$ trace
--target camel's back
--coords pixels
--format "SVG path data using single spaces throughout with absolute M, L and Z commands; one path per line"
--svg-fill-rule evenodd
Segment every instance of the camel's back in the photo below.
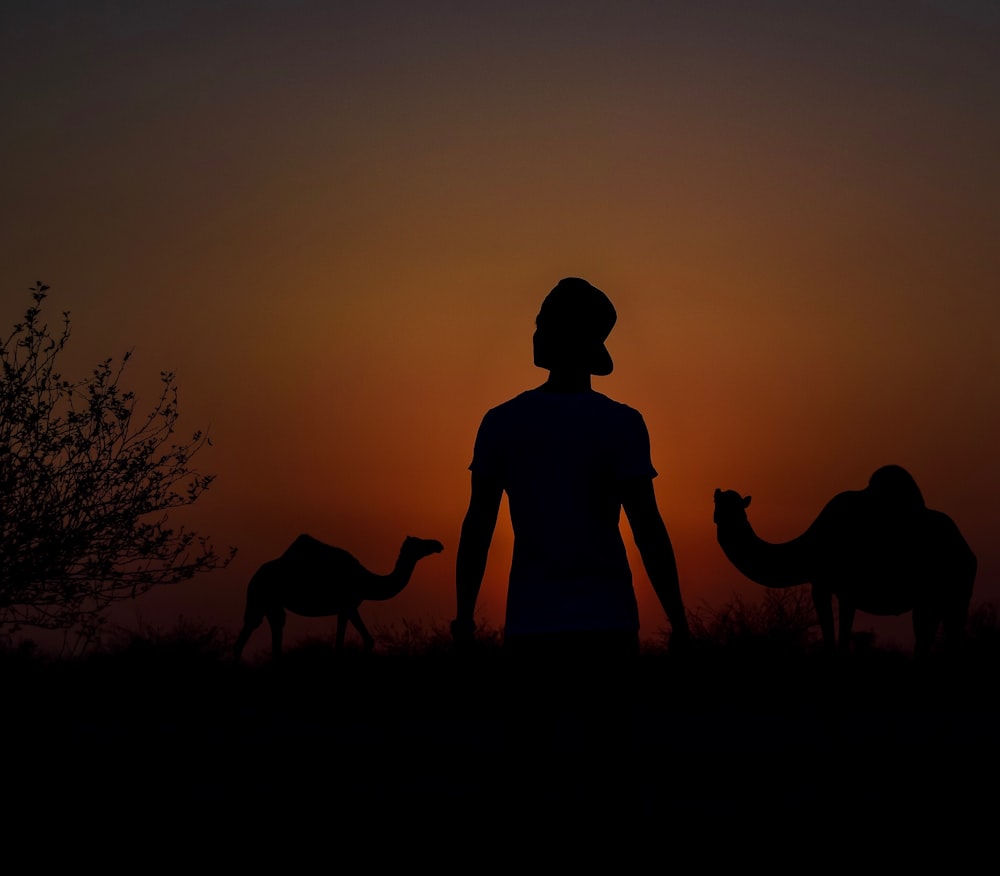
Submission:
M 287 569 L 294 569 L 305 576 L 316 571 L 326 577 L 333 575 L 348 575 L 355 574 L 363 568 L 358 560 L 346 550 L 322 542 L 309 535 L 303 534 L 298 537 L 279 559 L 282 565 Z
M 366 573 L 364 567 L 352 554 L 345 550 L 322 542 L 308 535 L 300 535 L 286 551 L 278 561 L 286 574 L 304 582 L 353 582 Z
M 367 574 L 360 562 L 347 551 L 327 544 L 307 535 L 300 535 L 275 563 L 280 568 L 280 590 L 284 607 L 295 613 L 308 616 L 327 616 L 357 606 L 361 598 L 361 583 Z
M 946 598 L 951 595 L 961 598 L 960 593 L 967 590 L 971 596 L 971 582 L 975 572 L 975 559 L 954 523 L 946 514 L 921 507 L 889 507 L 873 498 L 866 490 L 839 494 L 824 510 L 814 525 L 822 547 L 817 557 L 820 576 L 832 582 L 841 596 L 847 596 L 862 610 L 881 615 L 902 613 L 911 610 L 916 602 L 937 595 Z

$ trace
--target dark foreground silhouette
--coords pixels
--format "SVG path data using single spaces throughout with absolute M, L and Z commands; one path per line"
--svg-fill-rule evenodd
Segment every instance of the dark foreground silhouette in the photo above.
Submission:
M 427 859 L 454 854 L 454 835 L 481 837 L 488 860 L 507 854 L 530 861 L 544 851 L 553 860 L 591 859 L 604 846 L 641 858 L 696 839 L 717 860 L 727 855 L 801 864 L 818 846 L 792 842 L 814 831 L 836 851 L 873 838 L 865 854 L 903 855 L 900 829 L 920 838 L 920 855 L 939 838 L 957 856 L 964 849 L 981 858 L 983 834 L 970 819 L 994 820 L 989 794 L 1000 778 L 995 742 L 1000 736 L 1000 631 L 995 614 L 973 612 L 959 661 L 931 659 L 920 664 L 902 652 L 874 647 L 832 662 L 784 628 L 787 615 L 758 626 L 730 604 L 712 613 L 725 628 L 694 623 L 692 650 L 680 656 L 649 648 L 639 655 L 611 740 L 605 740 L 606 716 L 551 706 L 537 734 L 526 739 L 506 709 L 510 666 L 496 636 L 467 654 L 455 655 L 444 627 L 425 641 L 380 630 L 378 651 L 369 654 L 353 639 L 338 653 L 331 635 L 286 647 L 281 661 L 232 661 L 232 635 L 197 628 L 126 640 L 118 649 L 56 663 L 0 649 L 0 678 L 4 679 L 5 827 L 11 842 L 22 842 L 25 822 L 45 830 L 35 855 L 80 854 L 81 844 L 64 845 L 74 825 L 116 851 L 132 837 L 147 841 L 141 852 L 183 850 L 188 860 L 264 855 L 294 847 L 307 859 L 329 847 L 331 835 L 362 838 L 380 853 Z M 796 591 L 765 591 L 766 601 L 796 598 Z M 743 828 L 754 831 L 752 841 L 738 839 Z
M 811 583 L 814 604 L 827 649 L 835 647 L 832 596 L 838 597 L 840 649 L 848 650 L 856 609 L 877 615 L 898 615 L 912 610 L 916 656 L 926 656 L 942 624 L 947 644 L 953 645 L 963 632 L 977 568 L 976 558 L 950 516 L 927 508 L 913 476 L 899 466 L 892 465 L 877 469 L 864 490 L 843 492 L 833 498 L 803 535 L 782 544 L 764 542 L 754 532 L 745 513 L 751 499 L 736 492 L 716 489 L 714 518 L 719 543 L 728 558 L 746 577 L 766 587 L 783 588 Z
M 342 650 L 348 620 L 359 631 L 366 649 L 374 647 L 374 640 L 360 617 L 359 606 L 364 600 L 387 600 L 399 594 L 408 584 L 417 562 L 428 555 L 443 551 L 440 541 L 408 537 L 404 540 L 394 569 L 387 576 L 372 573 L 347 551 L 324 543 L 308 535 L 300 535 L 281 557 L 263 564 L 249 582 L 243 626 L 234 645 L 234 656 L 239 660 L 249 638 L 266 617 L 272 631 L 272 658 L 280 657 L 286 611 L 309 617 L 338 616 L 336 647 Z
M 460 538 L 456 564 L 456 615 L 451 628 L 457 644 L 467 646 L 475 639 L 474 613 L 504 493 L 507 497 L 514 537 L 504 624 L 504 638 L 527 664 L 560 662 L 571 648 L 582 660 L 596 654 L 613 660 L 639 651 L 639 616 L 632 574 L 619 522 L 623 510 L 654 591 L 671 624 L 675 646 L 687 641 L 689 633 L 673 547 L 656 501 L 649 436 L 641 413 L 592 389 L 592 376 L 608 376 L 615 367 L 605 343 L 617 320 L 617 311 L 605 293 L 579 277 L 563 278 L 543 300 L 535 322 L 533 364 L 550 372 L 545 382 L 489 410 L 480 424 L 471 461 L 471 495 Z

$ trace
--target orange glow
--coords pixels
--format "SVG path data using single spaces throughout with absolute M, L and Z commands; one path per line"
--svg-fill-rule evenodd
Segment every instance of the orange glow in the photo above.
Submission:
M 714 487 L 753 493 L 757 532 L 776 541 L 797 535 L 836 491 L 862 487 L 875 467 L 897 462 L 912 471 L 930 504 L 952 515 L 981 559 L 976 600 L 1000 598 L 1000 556 L 995 547 L 1000 356 L 997 351 L 1000 116 L 990 111 L 1000 81 L 1000 53 L 987 50 L 986 25 L 925 5 L 898 41 L 894 6 L 874 2 L 855 22 L 834 3 L 776 25 L 730 3 L 727 14 L 646 8 L 580 16 L 484 12 L 417 27 L 404 7 L 388 18 L 313 5 L 262 2 L 235 22 L 220 12 L 184 13 L 159 22 L 95 20 L 83 36 L 25 12 L 13 26 L 4 88 L 19 95 L 6 121 L 4 214 L 5 325 L 17 320 L 28 298 L 16 292 L 39 276 L 52 286 L 51 310 L 71 309 L 75 326 L 67 373 L 135 346 L 131 375 L 141 393 L 162 367 L 177 370 L 184 424 L 209 428 L 215 445 L 201 463 L 219 477 L 190 522 L 241 551 L 227 571 L 143 598 L 119 618 L 170 621 L 180 613 L 235 629 L 250 573 L 304 532 L 349 549 L 374 570 L 389 570 L 405 534 L 441 539 L 446 553 L 426 560 L 398 599 L 365 609 L 372 628 L 404 618 L 442 626 L 452 617 L 455 549 L 468 495 L 468 465 L 479 420 L 488 408 L 545 379 L 531 364 L 531 327 L 542 297 L 561 276 L 584 276 L 610 294 L 620 318 L 608 342 L 617 369 L 594 388 L 643 411 L 651 436 L 658 499 L 676 550 L 685 598 L 692 607 L 755 593 L 718 551 L 711 518 Z M 501 623 L 511 538 L 503 511 L 480 604 L 484 620 Z M 666 623 L 634 558 L 644 635 Z M 47 57 L 67 59 L 40 65 L 35 50 L 44 31 Z M 314 620 L 297 625 L 298 635 L 328 630 Z

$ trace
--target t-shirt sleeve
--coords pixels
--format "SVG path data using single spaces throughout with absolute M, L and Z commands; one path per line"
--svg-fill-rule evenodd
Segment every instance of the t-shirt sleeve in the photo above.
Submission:
M 498 479 L 502 479 L 505 467 L 501 452 L 501 443 L 499 434 L 497 418 L 492 410 L 484 416 L 478 431 L 474 447 L 473 459 L 469 466 L 469 470 L 479 475 Z
M 628 409 L 627 427 L 621 430 L 622 442 L 616 472 L 618 478 L 623 480 L 636 477 L 655 478 L 658 474 L 651 461 L 650 441 L 648 431 L 642 415 L 633 409 Z

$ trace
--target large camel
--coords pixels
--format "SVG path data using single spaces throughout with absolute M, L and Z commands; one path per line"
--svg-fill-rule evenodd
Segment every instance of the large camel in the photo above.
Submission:
M 336 647 L 342 649 L 348 620 L 357 628 L 367 649 L 374 647 L 374 640 L 361 619 L 358 609 L 364 600 L 386 600 L 400 593 L 409 582 L 416 564 L 421 558 L 444 550 L 440 541 L 408 537 L 404 540 L 394 569 L 388 575 L 377 575 L 367 570 L 353 555 L 342 549 L 328 545 L 308 535 L 300 535 L 281 557 L 263 564 L 249 581 L 243 626 L 234 646 L 234 655 L 238 661 L 249 638 L 266 617 L 272 631 L 272 658 L 280 657 L 286 611 L 309 617 L 338 615 Z
M 864 490 L 843 492 L 833 498 L 803 535 L 784 543 L 768 543 L 757 537 L 745 514 L 751 497 L 716 489 L 714 518 L 720 547 L 741 573 L 765 587 L 782 588 L 811 583 L 813 599 L 826 648 L 835 647 L 832 597 L 839 599 L 839 649 L 847 651 L 856 609 L 877 615 L 898 615 L 912 610 L 916 656 L 926 656 L 941 624 L 948 644 L 962 636 L 978 562 L 953 520 L 944 513 L 928 509 L 913 476 L 897 465 L 877 469 Z

